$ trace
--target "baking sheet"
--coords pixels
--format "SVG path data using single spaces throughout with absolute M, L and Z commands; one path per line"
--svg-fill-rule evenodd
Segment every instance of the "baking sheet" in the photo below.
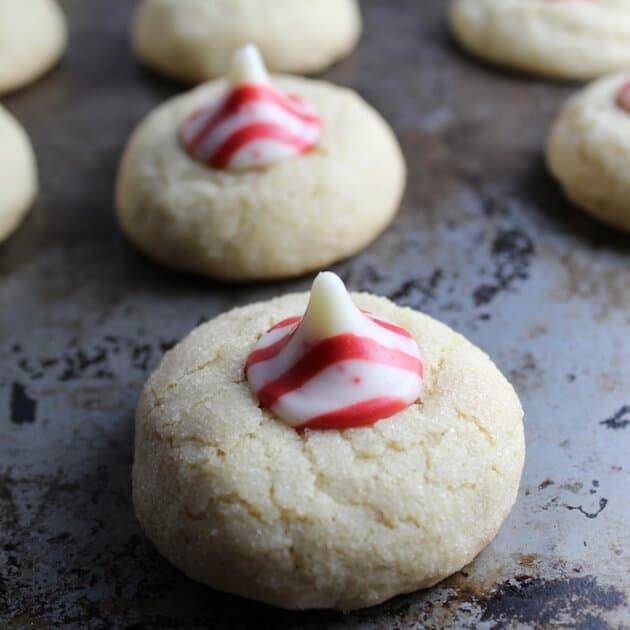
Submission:
M 372 291 L 423 310 L 459 330 L 488 352 L 520 392 L 526 412 L 527 461 L 517 505 L 496 540 L 471 566 L 435 588 L 353 614 L 284 612 L 211 591 L 184 578 L 153 550 L 134 519 L 130 498 L 134 406 L 143 382 L 165 350 L 197 324 L 233 306 L 308 287 L 311 278 L 271 284 L 232 286 L 172 273 L 151 264 L 126 243 L 117 229 L 112 209 L 112 190 L 117 162 L 129 132 L 145 113 L 183 88 L 152 75 L 135 63 L 127 38 L 133 0 L 65 0 L 72 38 L 64 63 L 37 84 L 2 100 L 31 133 L 39 159 L 42 191 L 33 213 L 14 237 L 0 247 L 0 626 L 11 628 L 208 627 L 371 628 L 451 626 L 477 628 L 562 623 L 588 628 L 630 626 L 628 462 L 630 423 L 630 240 L 574 210 L 546 174 L 541 151 L 549 121 L 575 87 L 514 75 L 467 58 L 451 43 L 444 21 L 442 0 L 364 0 L 365 33 L 357 53 L 324 75 L 329 80 L 355 88 L 389 119 L 400 139 L 409 165 L 409 184 L 400 215 L 391 229 L 363 254 L 335 267 L 352 289 Z

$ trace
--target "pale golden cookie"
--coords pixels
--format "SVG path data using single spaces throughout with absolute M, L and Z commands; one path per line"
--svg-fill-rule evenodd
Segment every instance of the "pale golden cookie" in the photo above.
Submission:
M 320 71 L 351 52 L 358 40 L 361 30 L 361 18 L 357 0 L 200 0 L 143 0 L 139 6 L 135 21 L 133 41 L 138 55 L 147 63 L 165 74 L 184 81 L 199 82 L 224 75 L 234 52 L 243 45 L 252 43 L 260 49 L 266 64 L 271 71 L 302 74 Z
M 547 146 L 547 161 L 549 169 L 559 181 L 568 197 L 576 204 L 603 221 L 620 229 L 630 232 L 630 98 L 627 103 L 628 109 L 624 109 L 619 102 L 622 87 L 630 82 L 629 72 L 599 80 L 570 99 L 559 114 L 551 129 Z
M 201 326 L 167 354 L 146 385 L 137 411 L 133 489 L 134 505 L 140 523 L 159 551 L 189 576 L 215 588 L 291 609 L 321 608 L 352 609 L 376 604 L 396 595 L 430 586 L 468 564 L 494 537 L 516 499 L 524 458 L 523 413 L 513 388 L 484 353 L 449 328 L 420 313 L 394 305 L 385 299 L 363 294 L 353 296 L 357 305 L 410 331 L 420 347 L 426 367 L 422 400 L 392 417 L 360 429 L 298 432 L 259 407 L 244 377 L 244 364 L 256 341 L 273 324 L 304 311 L 309 295 L 301 293 L 236 309 Z
M 7 110 L 0 106 L 0 242 L 7 238 L 17 227 L 24 217 L 32 204 L 37 192 L 37 170 L 35 156 L 29 138 L 19 123 Z
M 57 62 L 66 47 L 67 29 L 64 16 L 55 0 L 0 0 L 0 94 L 23 86 L 35 80 Z
M 630 66 L 630 0 L 451 0 L 449 16 L 452 32 L 461 45 L 475 55 L 499 64 L 542 75 L 563 79 L 589 79 Z
M 224 81 L 211 82 L 165 103 L 143 121 L 130 140 L 119 171 L 116 198 L 119 221 L 126 235 L 151 258 L 175 268 L 224 279 L 243 280 L 292 276 L 318 269 L 356 253 L 370 243 L 393 220 L 402 195 L 406 174 L 404 159 L 394 134 L 380 115 L 354 92 L 325 82 L 289 77 L 273 77 L 274 84 L 284 92 L 298 94 L 315 107 L 323 122 L 323 134 L 314 151 L 276 164 L 262 171 L 238 172 L 211 169 L 190 157 L 180 142 L 180 124 L 195 110 L 217 100 L 227 90 Z

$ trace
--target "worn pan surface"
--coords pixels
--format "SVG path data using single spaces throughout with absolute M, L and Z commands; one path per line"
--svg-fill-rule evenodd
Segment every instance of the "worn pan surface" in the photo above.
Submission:
M 134 408 L 141 385 L 164 351 L 196 324 L 230 307 L 309 286 L 310 278 L 277 284 L 229 286 L 171 273 L 151 264 L 129 246 L 118 231 L 112 210 L 112 182 L 124 142 L 136 122 L 159 102 L 183 89 L 149 74 L 134 61 L 127 39 L 133 0 L 66 0 L 72 43 L 63 64 L 37 84 L 2 100 L 30 130 L 40 161 L 42 191 L 33 213 L 14 237 L 0 247 L 0 624 L 4 627 L 241 627 L 253 622 L 265 627 L 312 628 L 442 627 L 495 627 L 568 622 L 591 628 L 630 626 L 629 604 L 630 336 L 630 240 L 576 211 L 546 174 L 540 152 L 550 120 L 574 87 L 510 74 L 467 58 L 451 41 L 444 24 L 444 0 L 365 0 L 365 33 L 358 52 L 326 74 L 326 78 L 356 88 L 390 120 L 403 144 L 411 176 L 402 210 L 393 227 L 365 253 L 335 268 L 352 288 L 374 291 L 437 316 L 486 349 L 518 388 L 526 410 L 528 457 L 518 503 L 497 539 L 469 568 L 429 591 L 399 598 L 377 608 L 345 616 L 331 613 L 287 613 L 210 591 L 187 580 L 158 556 L 141 532 L 133 516 L 130 494 Z

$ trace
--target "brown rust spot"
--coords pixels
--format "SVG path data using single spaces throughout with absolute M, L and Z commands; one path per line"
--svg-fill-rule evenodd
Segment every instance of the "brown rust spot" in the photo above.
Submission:
M 538 554 L 532 553 L 527 554 L 516 554 L 515 556 L 520 566 L 530 568 L 534 567 L 537 565 L 539 558 Z
M 561 625 L 571 621 L 571 627 L 608 627 L 605 617 L 607 613 L 625 606 L 626 596 L 622 591 L 612 586 L 600 584 L 596 577 L 590 575 L 582 576 L 562 577 L 551 579 L 522 574 L 501 582 L 495 587 L 485 590 L 476 588 L 471 584 L 466 588 L 460 589 L 443 604 L 450 609 L 466 607 L 478 609 L 479 620 L 493 623 L 500 627 L 517 624 L 523 624 L 534 627 Z M 535 562 L 536 555 L 522 556 L 527 561 Z
M 513 357 L 513 366 L 509 371 L 509 379 L 519 391 L 530 390 L 534 390 L 541 387 L 545 381 L 544 371 L 537 362 L 535 356 L 530 352 L 526 352 Z
M 616 266 L 607 265 L 600 262 L 590 254 L 586 255 L 582 252 L 571 251 L 558 256 L 565 271 L 565 276 L 562 288 L 559 292 L 558 298 L 568 301 L 578 298 L 589 302 L 597 306 L 596 318 L 601 319 L 606 318 L 613 312 L 627 312 L 630 308 L 630 274 Z
M 560 486 L 563 489 L 575 494 L 582 490 L 584 486 L 583 482 L 575 480 L 577 481 L 566 482 Z
M 527 339 L 535 339 L 548 333 L 548 326 L 543 323 L 538 323 L 531 325 L 527 332 Z

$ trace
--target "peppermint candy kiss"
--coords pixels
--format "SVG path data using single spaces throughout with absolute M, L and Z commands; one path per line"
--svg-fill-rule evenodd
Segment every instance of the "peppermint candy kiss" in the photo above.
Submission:
M 423 365 L 417 343 L 405 329 L 356 308 L 339 277 L 329 272 L 319 273 L 313 284 L 309 304 L 305 314 L 282 321 L 265 333 L 249 355 L 245 370 L 246 376 L 262 407 L 268 409 L 290 426 L 300 429 L 343 429 L 366 425 L 395 414 L 418 400 L 422 388 Z
M 622 86 L 617 94 L 616 103 L 618 107 L 626 112 L 630 113 L 630 81 L 622 85 Z
M 240 171 L 264 168 L 278 162 L 310 151 L 321 137 L 322 123 L 314 108 L 297 96 L 281 94 L 272 86 L 258 50 L 251 44 L 235 52 L 229 77 L 232 90 L 221 102 L 195 111 L 184 121 L 181 131 L 183 145 L 191 156 L 212 168 Z

